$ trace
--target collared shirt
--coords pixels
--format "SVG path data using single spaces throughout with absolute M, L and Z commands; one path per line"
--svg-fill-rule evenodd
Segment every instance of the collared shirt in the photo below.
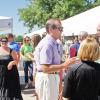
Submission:
M 20 48 L 21 47 L 17 44 L 19 43 L 17 43 L 13 41 L 13 42 L 8 43 L 8 47 L 17 52 L 19 52 Z
M 46 35 L 46 37 L 42 39 L 36 48 L 34 55 L 35 57 L 36 62 L 37 70 L 41 70 L 41 64 L 54 64 L 52 65 L 60 64 L 61 59 L 59 50 L 58 49 L 58 44 L 56 40 L 52 37 L 50 35 Z

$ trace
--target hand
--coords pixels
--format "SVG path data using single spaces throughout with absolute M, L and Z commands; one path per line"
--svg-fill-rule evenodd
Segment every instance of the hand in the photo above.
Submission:
M 76 58 L 76 63 L 79 63 L 80 61 L 80 60 L 77 56 Z
M 11 62 L 10 62 L 7 67 L 9 71 L 10 70 L 11 70 L 13 65 L 12 64 Z
M 69 61 L 69 65 L 77 63 L 76 62 L 76 57 L 72 57 L 74 58 L 70 58 Z
M 72 58 L 67 58 L 63 64 L 61 65 L 64 66 L 66 68 L 68 68 L 69 65 L 70 67 L 70 65 L 75 63 L 76 62 L 76 58 L 74 57 Z

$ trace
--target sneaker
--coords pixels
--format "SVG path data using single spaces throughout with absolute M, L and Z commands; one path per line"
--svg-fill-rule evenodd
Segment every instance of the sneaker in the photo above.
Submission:
M 29 88 L 29 84 L 27 83 L 26 82 L 25 89 Z

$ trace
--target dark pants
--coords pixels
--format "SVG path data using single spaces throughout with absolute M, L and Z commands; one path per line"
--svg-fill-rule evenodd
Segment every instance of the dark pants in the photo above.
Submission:
M 31 61 L 24 61 L 23 63 L 24 69 L 25 79 L 25 83 L 28 83 L 28 69 L 29 71 L 29 77 L 32 82 L 33 80 L 33 62 Z

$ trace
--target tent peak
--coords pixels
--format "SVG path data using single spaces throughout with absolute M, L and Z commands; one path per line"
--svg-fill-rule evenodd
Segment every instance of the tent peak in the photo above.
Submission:
M 0 16 L 0 19 L 12 19 L 12 17 Z

